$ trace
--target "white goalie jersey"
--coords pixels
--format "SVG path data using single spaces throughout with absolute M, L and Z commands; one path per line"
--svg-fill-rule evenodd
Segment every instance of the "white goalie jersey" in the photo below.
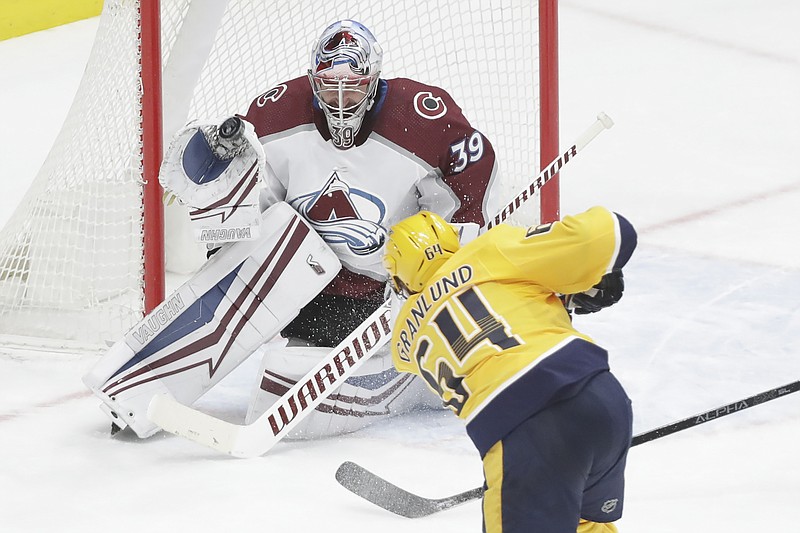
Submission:
M 422 209 L 434 211 L 450 222 L 484 225 L 488 215 L 500 210 L 501 200 L 493 197 L 491 185 L 497 171 L 494 151 L 490 142 L 466 120 L 458 106 L 444 90 L 407 79 L 381 80 L 372 110 L 367 114 L 351 148 L 345 150 L 333 149 L 331 135 L 322 112 L 316 105 L 307 79 L 302 77 L 277 85 L 254 100 L 244 118 L 254 125 L 256 134 L 263 145 L 267 166 L 262 202 L 286 201 L 302 215 L 336 253 L 345 268 L 325 292 L 361 298 L 382 291 L 386 277 L 381 261 L 386 232 L 396 222 Z

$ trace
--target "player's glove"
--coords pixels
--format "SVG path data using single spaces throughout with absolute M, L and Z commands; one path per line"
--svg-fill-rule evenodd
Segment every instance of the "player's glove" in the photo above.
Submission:
M 624 287 L 624 282 L 622 270 L 617 270 L 603 276 L 600 282 L 586 292 L 567 296 L 567 307 L 580 315 L 594 313 L 612 305 L 619 301 L 623 295 Z

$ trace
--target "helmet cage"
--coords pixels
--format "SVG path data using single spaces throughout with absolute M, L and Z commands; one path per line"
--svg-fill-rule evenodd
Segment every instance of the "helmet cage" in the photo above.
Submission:
M 348 147 L 353 144 L 344 142 L 353 139 L 359 130 L 366 112 L 371 108 L 377 88 L 378 79 L 367 76 L 350 77 L 340 79 L 308 73 L 315 97 L 324 113 L 335 144 L 340 140 L 341 147 Z
M 362 25 L 354 21 L 345 20 L 333 24 L 326 29 L 314 47 L 312 58 L 312 67 L 308 72 L 309 81 L 316 99 L 325 116 L 335 146 L 343 149 L 353 146 L 355 137 L 360 128 L 366 113 L 372 106 L 377 90 L 382 62 L 382 50 L 372 34 Z

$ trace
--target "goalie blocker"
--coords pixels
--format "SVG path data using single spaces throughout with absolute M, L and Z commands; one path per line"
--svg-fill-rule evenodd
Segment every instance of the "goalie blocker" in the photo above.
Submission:
M 227 244 L 225 252 L 214 255 L 195 276 L 171 294 L 110 349 L 82 380 L 103 401 L 102 408 L 119 428 L 130 426 L 138 436 L 144 438 L 160 430 L 147 417 L 147 407 L 155 394 L 168 393 L 185 405 L 190 405 L 246 359 L 260 346 L 272 338 L 297 315 L 299 309 L 332 280 L 341 267 L 339 260 L 326 244 L 288 204 L 281 202 L 270 207 L 261 216 L 261 235 L 258 239 Z

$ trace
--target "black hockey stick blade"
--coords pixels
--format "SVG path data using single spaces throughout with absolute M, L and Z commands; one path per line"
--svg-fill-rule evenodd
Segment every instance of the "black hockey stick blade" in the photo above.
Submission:
M 411 493 L 393 484 L 352 462 L 347 461 L 341 464 L 336 473 L 336 480 L 346 489 L 378 506 L 395 514 L 409 518 L 417 518 L 427 516 L 448 509 L 476 498 L 480 498 L 484 489 L 480 487 L 455 495 L 438 499 L 431 499 Z
M 397 486 L 356 464 L 348 461 L 343 463 L 336 472 L 336 479 L 346 489 L 380 507 L 398 515 L 410 518 L 424 517 L 453 507 L 471 500 L 480 498 L 483 494 L 483 487 L 478 487 L 446 498 L 432 499 L 411 493 Z M 631 446 L 635 446 L 681 431 L 798 391 L 800 387 L 800 380 L 778 387 L 729 404 L 646 432 L 633 437 Z

